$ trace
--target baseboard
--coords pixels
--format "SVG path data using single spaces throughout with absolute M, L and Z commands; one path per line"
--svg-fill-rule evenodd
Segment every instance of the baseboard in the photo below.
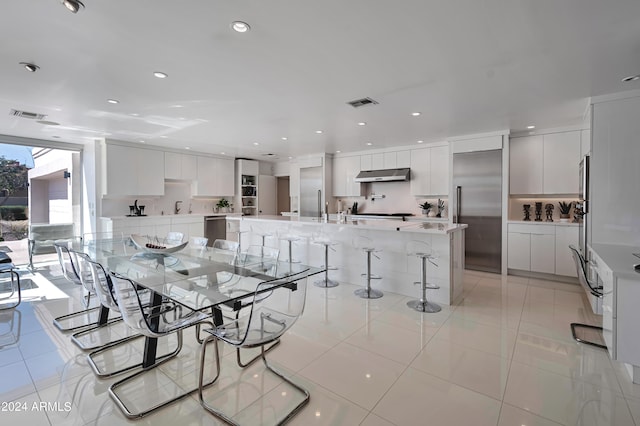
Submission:
M 541 279 L 558 282 L 573 284 L 579 285 L 578 279 L 573 277 L 563 276 L 553 274 L 541 273 L 537 272 L 527 271 L 512 269 L 508 269 L 508 275 L 520 276 L 530 278 Z

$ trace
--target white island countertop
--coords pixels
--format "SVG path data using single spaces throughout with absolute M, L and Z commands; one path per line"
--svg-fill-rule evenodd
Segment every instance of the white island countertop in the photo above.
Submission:
M 634 266 L 640 264 L 640 257 L 633 254 L 640 254 L 640 247 L 606 244 L 596 243 L 590 245 L 591 249 L 600 257 L 616 276 L 630 279 L 640 281 L 640 274 L 634 270 Z
M 313 217 L 300 217 L 288 216 L 265 215 L 261 216 L 227 217 L 233 219 L 251 221 L 261 221 L 311 225 L 327 225 L 341 227 L 350 227 L 362 229 L 427 233 L 430 234 L 449 234 L 467 228 L 467 224 L 456 224 L 425 222 L 421 223 L 387 219 L 371 219 L 349 220 L 342 222 L 330 219 L 326 222 Z

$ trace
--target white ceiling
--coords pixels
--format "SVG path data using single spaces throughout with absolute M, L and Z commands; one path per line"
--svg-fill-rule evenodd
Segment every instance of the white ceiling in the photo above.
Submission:
M 102 137 L 212 153 L 259 158 L 266 153 L 276 153 L 280 159 L 312 152 L 355 151 L 440 140 L 453 136 L 506 129 L 521 131 L 531 124 L 544 128 L 580 125 L 590 96 L 640 88 L 640 82 L 622 83 L 621 78 L 640 73 L 640 0 L 399 0 L 231 0 L 84 0 L 86 8 L 74 16 L 56 0 L 7 1 L 0 16 L 0 134 L 82 143 Z M 46 114 L 46 120 L 58 122 L 61 126 L 49 126 L 8 115 L 11 108 Z M 369 96 L 380 104 L 355 110 L 345 102 Z M 248 22 L 253 30 L 244 34 L 232 32 L 229 24 L 236 19 Z M 18 62 L 35 62 L 41 69 L 35 73 L 26 72 Z M 169 74 L 164 81 L 153 76 L 155 70 Z M 106 102 L 107 98 L 119 99 L 117 106 Z M 413 110 L 422 112 L 421 117 L 411 117 Z

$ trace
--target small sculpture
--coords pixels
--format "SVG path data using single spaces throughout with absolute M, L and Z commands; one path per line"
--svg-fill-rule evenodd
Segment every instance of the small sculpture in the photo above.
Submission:
M 546 219 L 547 222 L 553 222 L 553 215 L 554 205 L 550 203 L 545 205 Z
M 440 218 L 443 210 L 444 210 L 445 206 L 444 200 L 438 199 L 437 206 L 437 212 L 436 217 Z
M 530 211 L 531 205 L 529 204 L 524 204 L 523 207 L 524 214 L 525 216 L 523 220 L 526 221 L 530 221 Z
M 582 220 L 584 216 L 584 213 L 582 209 L 577 204 L 574 208 L 574 214 L 572 223 L 580 223 Z
M 535 205 L 535 221 L 542 221 L 541 217 L 542 211 L 542 202 L 536 202 Z

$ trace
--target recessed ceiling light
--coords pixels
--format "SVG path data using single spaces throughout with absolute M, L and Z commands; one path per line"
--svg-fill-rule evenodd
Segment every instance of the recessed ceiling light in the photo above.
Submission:
M 292 159 L 294 157 L 290 156 L 289 155 L 288 159 Z
M 254 146 L 258 146 L 260 144 L 258 142 L 254 142 L 253 144 Z
M 177 104 L 173 104 L 175 105 L 171 105 L 168 107 L 173 108 L 183 108 L 183 105 Z
M 374 145 L 370 142 L 367 142 L 366 144 L 367 146 L 371 146 Z
M 73 13 L 77 13 L 80 9 L 85 7 L 83 3 L 79 0 L 61 0 L 61 2 L 67 9 Z
M 410 115 L 415 116 L 420 116 L 421 114 L 421 112 L 414 112 Z
M 185 147 L 186 150 L 190 150 L 192 148 L 190 147 Z
M 623 78 L 622 81 L 623 82 L 635 81 L 640 79 L 640 74 L 636 75 Z
M 365 126 L 366 124 L 366 122 L 358 122 L 358 125 L 361 126 Z
M 418 140 L 417 143 L 420 144 L 424 143 L 424 141 L 422 140 Z
M 153 73 L 154 76 L 160 79 L 163 79 L 168 77 L 168 75 L 166 73 L 157 71 Z
M 108 99 L 107 102 L 113 104 L 118 104 L 119 102 L 118 100 L 114 99 Z
M 139 140 L 140 143 L 146 143 L 145 140 Z
M 241 21 L 236 21 L 232 22 L 231 26 L 233 30 L 240 33 L 244 33 L 250 30 L 250 25 L 245 22 Z
M 129 115 L 136 117 L 140 116 L 139 115 L 138 113 L 132 113 Z
M 337 153 L 341 153 L 341 151 L 339 150 L 334 151 Z
M 316 130 L 315 133 L 317 134 L 321 134 L 324 132 L 321 130 Z
M 531 125 L 527 126 L 527 130 L 528 129 L 532 130 L 530 129 L 535 129 L 535 125 Z
M 280 138 L 284 141 L 289 140 L 287 139 L 289 138 L 285 137 Z
M 226 153 L 224 152 L 220 152 L 221 155 L 226 155 Z
M 23 66 L 26 70 L 33 73 L 40 69 L 41 68 L 37 65 L 32 63 L 24 62 L 19 62 L 19 64 Z
M 60 123 L 52 121 L 43 120 L 39 120 L 36 122 L 44 125 L 55 126 L 61 125 L 60 124 Z
M 165 135 L 161 135 L 160 138 L 161 138 L 165 139 L 169 137 Z

